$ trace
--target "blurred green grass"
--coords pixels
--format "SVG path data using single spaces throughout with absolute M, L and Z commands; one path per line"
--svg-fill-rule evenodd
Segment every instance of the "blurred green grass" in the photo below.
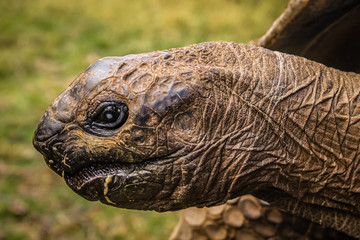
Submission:
M 219 40 L 246 42 L 262 35 L 286 6 L 286 0 L 153 0 L 106 0 L 102 1 L 96 0 L 59 1 L 45 0 L 19 1 L 1 0 L 0 5 L 1 12 L 0 21 L 0 173 L 0 239 L 167 239 L 177 220 L 179 213 L 166 213 L 142 212 L 117 209 L 96 203 L 91 203 L 79 197 L 66 187 L 61 178 L 47 168 L 40 155 L 33 148 L 31 143 L 32 135 L 38 121 L 46 108 L 55 98 L 77 75 L 98 58 L 111 55 L 117 56 L 183 46 L 204 41 Z

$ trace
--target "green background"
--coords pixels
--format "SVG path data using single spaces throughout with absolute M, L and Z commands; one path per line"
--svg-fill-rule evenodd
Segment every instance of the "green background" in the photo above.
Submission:
M 245 43 L 262 35 L 286 6 L 286 0 L 147 0 L 75 0 L 71 1 L 37 0 L 0 0 L 0 239 L 167 239 L 176 223 L 180 213 L 163 213 L 130 211 L 102 205 L 97 202 L 89 202 L 79 197 L 69 189 L 57 175 L 47 168 L 40 154 L 33 149 L 31 141 L 33 132 L 40 118 L 47 107 L 66 86 L 91 63 L 104 56 L 118 56 L 183 46 L 204 41 L 225 40 Z

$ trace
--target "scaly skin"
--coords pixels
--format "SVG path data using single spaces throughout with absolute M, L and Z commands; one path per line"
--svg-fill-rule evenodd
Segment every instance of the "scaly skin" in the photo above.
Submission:
M 229 199 L 245 194 L 250 193 L 294 214 L 360 238 L 360 179 L 359 175 L 360 111 L 359 101 L 360 79 L 359 74 L 343 72 L 303 58 L 272 51 L 257 47 L 225 42 L 209 42 L 176 49 L 122 57 L 113 57 L 101 59 L 79 76 L 55 101 L 49 108 L 40 123 L 34 137 L 34 145 L 44 156 L 49 167 L 64 177 L 69 187 L 88 200 L 99 200 L 106 204 L 126 208 L 162 211 L 176 210 L 194 206 L 209 206 L 223 203 Z M 121 110 L 126 116 L 124 123 L 114 129 L 107 129 L 93 125 L 103 104 L 116 103 L 128 107 Z

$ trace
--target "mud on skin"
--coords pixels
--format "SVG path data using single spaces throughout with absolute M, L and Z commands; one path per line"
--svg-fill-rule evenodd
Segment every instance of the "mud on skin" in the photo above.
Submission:
M 64 178 L 69 187 L 88 200 L 99 200 L 103 203 L 119 207 L 163 211 L 180 209 L 192 206 L 207 206 L 223 203 L 227 200 L 243 194 L 251 193 L 294 214 L 359 238 L 360 212 L 359 156 L 358 151 L 360 134 L 359 75 L 328 68 L 321 64 L 299 57 L 241 44 L 222 42 L 209 42 L 176 49 L 122 57 L 103 58 L 84 71 L 53 103 L 46 112 L 35 133 L 34 145 L 43 154 L 48 166 Z

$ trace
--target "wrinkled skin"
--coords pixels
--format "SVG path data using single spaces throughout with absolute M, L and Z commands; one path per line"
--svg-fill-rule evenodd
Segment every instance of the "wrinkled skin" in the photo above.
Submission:
M 34 146 L 43 154 L 48 166 L 64 178 L 69 187 L 88 200 L 99 200 L 106 204 L 125 208 L 163 211 L 174 210 L 195 206 L 208 206 L 223 203 L 227 200 L 243 194 L 251 193 L 289 212 L 356 237 L 360 237 L 360 169 L 359 162 L 360 124 L 359 75 L 336 70 L 303 58 L 272 51 L 257 47 L 225 42 L 209 42 L 182 48 L 129 56 L 104 58 L 96 62 L 77 78 L 55 101 L 46 112 L 35 133 Z M 111 129 L 99 124 L 99 115 L 106 105 L 119 106 L 122 115 L 121 124 Z

